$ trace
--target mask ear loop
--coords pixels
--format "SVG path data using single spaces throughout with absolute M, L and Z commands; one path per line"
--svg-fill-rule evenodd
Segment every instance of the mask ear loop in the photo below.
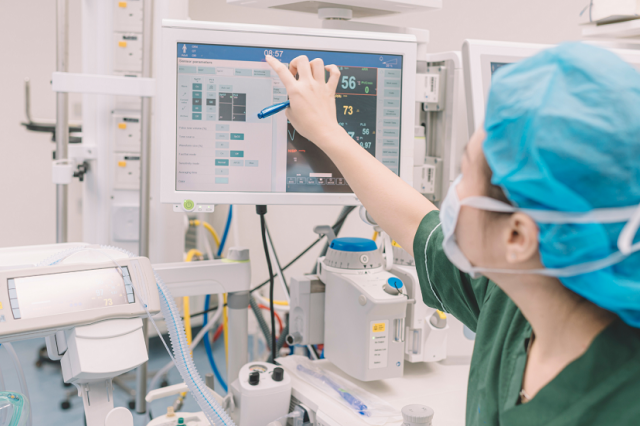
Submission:
M 633 241 L 635 236 L 640 229 L 640 205 L 638 207 L 619 235 L 618 244 L 619 251 L 627 256 L 640 250 L 640 242 L 633 245 Z

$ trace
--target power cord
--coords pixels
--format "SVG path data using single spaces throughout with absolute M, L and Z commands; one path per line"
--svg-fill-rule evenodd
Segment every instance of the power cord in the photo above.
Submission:
M 276 335 L 274 301 L 274 277 L 272 265 L 268 248 L 266 226 L 265 215 L 267 212 L 267 205 L 256 205 L 256 213 L 260 216 L 262 240 L 269 273 L 269 287 L 271 330 L 271 357 L 274 361 L 276 358 L 276 346 L 277 344 Z
M 322 236 L 317 239 L 312 243 L 292 260 L 283 267 L 282 268 L 283 272 L 286 270 L 295 263 L 312 249 L 320 242 L 326 237 Z M 345 214 L 341 214 L 337 221 L 332 227 L 337 236 L 347 218 L 349 213 L 353 210 L 352 206 L 351 209 Z M 260 289 L 266 285 L 271 281 L 268 279 L 249 291 L 252 293 Z M 271 274 L 272 278 L 276 278 L 276 275 Z M 324 251 L 326 252 L 326 247 Z

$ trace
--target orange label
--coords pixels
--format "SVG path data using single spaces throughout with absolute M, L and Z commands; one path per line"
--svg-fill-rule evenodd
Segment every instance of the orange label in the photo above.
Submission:
M 373 325 L 373 332 L 384 332 L 385 330 L 385 323 L 378 323 Z

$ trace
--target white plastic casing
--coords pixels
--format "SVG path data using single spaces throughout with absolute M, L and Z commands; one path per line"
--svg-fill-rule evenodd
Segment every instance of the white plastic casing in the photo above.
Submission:
M 445 359 L 447 355 L 447 338 L 449 331 L 448 325 L 440 329 L 433 326 L 429 320 L 436 313 L 436 309 L 428 307 L 423 301 L 422 293 L 415 266 L 401 265 L 394 264 L 390 272 L 399 277 L 403 282 L 409 298 L 416 301 L 407 307 L 406 330 L 405 360 L 412 363 L 423 362 L 433 362 Z
M 129 72 L 142 72 L 142 35 L 139 33 L 114 33 L 115 52 L 114 63 L 114 71 Z
M 197 206 L 221 204 L 312 205 L 359 205 L 361 201 L 352 193 L 324 194 L 314 193 L 258 192 L 222 192 L 176 191 L 176 164 L 177 160 L 176 139 L 177 117 L 177 58 L 176 49 L 178 43 L 196 43 L 241 46 L 266 46 L 276 48 L 402 55 L 403 59 L 402 76 L 400 159 L 399 176 L 412 186 L 413 174 L 413 146 L 415 118 L 415 77 L 417 44 L 415 35 L 402 34 L 255 25 L 189 21 L 164 20 L 162 32 L 162 64 L 159 86 L 163 107 L 160 117 L 161 125 L 161 202 L 174 204 L 174 211 L 183 211 L 184 200 L 193 200 Z
M 325 309 L 325 356 L 344 372 L 359 380 L 368 381 L 402 377 L 404 364 L 404 323 L 407 305 L 406 295 L 390 295 L 384 291 L 384 286 L 393 275 L 380 268 L 372 270 L 343 270 L 326 266 L 321 258 L 319 262 L 321 280 L 326 284 Z
M 291 279 L 290 286 L 291 294 L 289 328 L 289 336 L 298 337 L 302 340 L 293 343 L 302 345 L 313 344 L 320 344 L 324 342 L 325 286 L 317 276 L 305 276 Z
M 126 1 L 114 1 L 115 6 L 114 21 L 114 30 L 118 32 L 131 32 L 142 33 L 143 29 L 143 0 L 128 0 Z
M 284 372 L 283 381 L 277 382 L 272 379 L 273 370 L 278 367 L 272 364 L 261 362 L 248 363 L 241 369 L 237 380 L 232 383 L 231 387 L 238 415 L 238 424 L 242 426 L 264 426 L 270 422 L 288 414 L 291 396 L 292 383 L 289 374 Z M 258 385 L 253 386 L 249 384 L 249 376 L 256 368 L 267 370 L 260 373 L 260 381 Z
M 160 309 L 159 297 L 151 264 L 147 258 L 116 258 L 119 267 L 127 267 L 135 293 L 135 303 L 108 306 L 42 317 L 15 319 L 11 309 L 9 287 L 8 280 L 23 277 L 44 276 L 50 274 L 58 274 L 70 272 L 89 271 L 117 267 L 113 261 L 96 262 L 95 258 L 108 259 L 105 255 L 96 250 L 83 252 L 91 258 L 85 263 L 79 261 L 75 264 L 66 264 L 33 268 L 0 271 L 0 338 L 0 343 L 48 336 L 60 331 L 82 326 L 94 324 L 105 320 L 138 318 L 146 316 L 146 312 L 140 300 L 147 297 L 148 309 L 151 314 L 159 313 Z M 79 259 L 82 255 L 74 255 L 73 260 Z M 108 252 L 113 258 L 114 252 Z
M 61 361 L 62 370 L 64 381 L 68 383 L 80 383 L 108 379 L 128 371 L 147 361 L 148 357 L 143 332 L 143 323 L 140 318 L 105 321 L 87 326 L 73 328 L 66 333 L 68 348 Z
M 318 13 L 318 8 L 331 7 L 338 7 L 346 9 L 353 9 L 353 18 L 359 18 L 385 15 L 395 13 L 406 13 L 442 9 L 442 0 L 342 0 L 338 2 L 331 2 L 327 3 L 306 1 L 307 0 L 255 0 L 251 1 L 243 0 L 227 0 L 227 3 L 248 7 L 259 8 L 269 8 L 280 9 L 311 13 Z

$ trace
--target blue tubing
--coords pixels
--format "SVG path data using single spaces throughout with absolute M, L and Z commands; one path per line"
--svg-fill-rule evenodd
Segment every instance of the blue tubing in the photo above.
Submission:
M 219 258 L 222 254 L 229 232 L 233 214 L 233 205 L 230 205 L 227 219 L 225 227 L 220 245 L 218 249 L 217 256 Z
M 228 389 L 227 385 L 223 379 L 215 363 L 212 351 L 211 344 L 209 340 L 209 335 L 204 336 L 203 340 L 208 359 L 214 373 L 218 381 L 224 390 L 224 391 L 228 393 Z M 210 303 L 210 295 L 206 295 L 205 299 L 204 312 L 208 311 Z M 207 314 L 205 314 L 203 321 L 203 327 L 205 327 L 208 321 Z

